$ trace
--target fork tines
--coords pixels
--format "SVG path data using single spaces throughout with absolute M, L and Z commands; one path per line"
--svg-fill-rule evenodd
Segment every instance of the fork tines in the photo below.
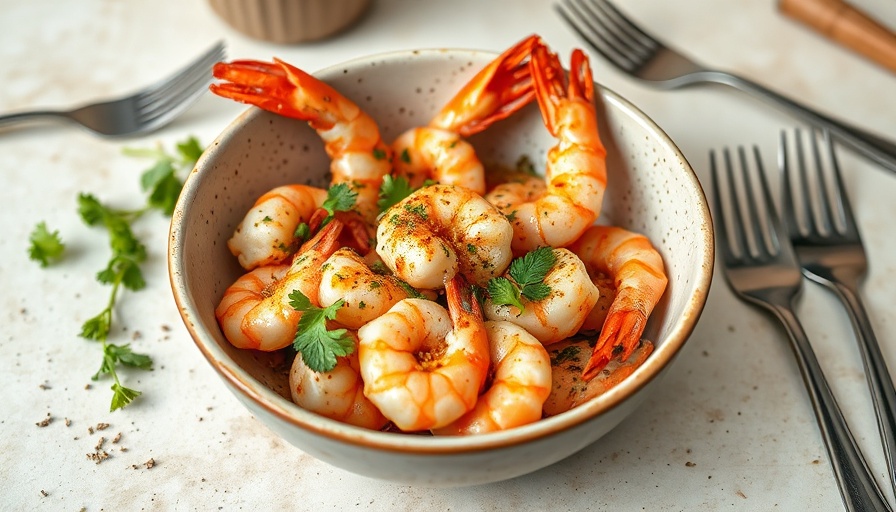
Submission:
M 741 145 L 737 150 L 737 161 L 732 161 L 732 155 L 727 147 L 722 150 L 725 173 L 723 177 L 716 163 L 715 151 L 710 153 L 710 160 L 715 208 L 720 218 L 718 226 L 722 240 L 720 244 L 724 258 L 729 261 L 741 261 L 748 259 L 765 261 L 773 259 L 790 248 L 788 243 L 782 244 L 778 234 L 784 232 L 776 212 L 763 166 L 758 146 L 752 146 L 753 164 L 750 163 L 746 149 Z M 735 167 L 739 168 L 739 172 L 735 173 Z M 731 199 L 725 201 L 725 196 Z
M 581 37 L 612 63 L 627 71 L 633 72 L 655 53 L 661 44 L 632 23 L 615 7 L 605 0 L 564 0 L 555 6 L 556 10 Z
M 816 129 L 811 129 L 805 137 L 798 128 L 793 131 L 793 148 L 789 145 L 786 131 L 781 132 L 779 160 L 779 166 L 782 171 L 784 211 L 791 212 L 787 219 L 789 231 L 792 235 L 808 238 L 818 238 L 822 235 L 836 236 L 841 239 L 848 238 L 859 243 L 858 228 L 843 183 L 838 162 L 829 131 L 820 132 Z M 803 140 L 808 139 L 811 152 L 811 164 L 805 153 Z M 824 152 L 819 146 L 819 137 L 824 139 Z M 815 173 L 811 172 L 809 168 L 815 168 Z

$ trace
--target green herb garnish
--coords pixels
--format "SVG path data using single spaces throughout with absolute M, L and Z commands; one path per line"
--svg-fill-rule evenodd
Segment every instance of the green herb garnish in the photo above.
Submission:
M 82 326 L 80 336 L 86 339 L 102 342 L 103 361 L 99 370 L 91 379 L 97 380 L 106 375 L 110 375 L 114 382 L 112 386 L 113 396 L 110 407 L 111 411 L 125 407 L 142 392 L 122 386 L 116 367 L 120 365 L 147 370 L 152 370 L 152 360 L 149 356 L 132 352 L 129 345 L 117 345 L 107 342 L 112 326 L 113 312 L 121 287 L 134 291 L 143 289 L 146 283 L 140 266 L 147 258 L 146 248 L 133 233 L 132 224 L 144 214 L 156 209 L 167 215 L 172 213 L 184 182 L 178 175 L 191 169 L 203 151 L 195 137 L 191 137 L 184 142 L 177 144 L 177 155 L 170 155 L 159 147 L 152 149 L 125 149 L 124 153 L 130 156 L 155 158 L 155 164 L 141 174 L 141 187 L 148 195 L 144 207 L 134 210 L 114 209 L 102 203 L 93 194 L 81 193 L 78 197 L 78 211 L 84 223 L 91 226 L 104 228 L 108 233 L 112 254 L 105 268 L 96 274 L 97 281 L 112 287 L 107 305 L 97 315 L 87 320 Z
M 60 259 L 64 251 L 65 246 L 60 237 L 58 231 L 50 231 L 47 227 L 44 221 L 38 223 L 30 235 L 29 258 L 39 262 L 41 267 L 45 267 L 49 266 L 51 262 Z
M 509 278 L 505 277 L 498 277 L 490 279 L 487 286 L 489 295 L 494 303 L 500 305 L 511 305 L 517 307 L 520 315 L 524 309 L 522 298 L 532 301 L 542 300 L 550 294 L 551 288 L 543 282 L 547 274 L 556 262 L 556 257 L 551 247 L 541 247 L 530 252 L 523 256 L 512 261 L 508 273 Z
M 300 353 L 306 365 L 312 370 L 319 373 L 327 372 L 333 369 L 337 362 L 336 357 L 350 355 L 354 350 L 354 341 L 346 329 L 340 329 L 328 330 L 326 324 L 327 320 L 333 320 L 338 310 L 345 302 L 340 299 L 328 307 L 322 308 L 313 305 L 308 298 L 300 290 L 294 290 L 289 294 L 290 304 L 295 310 L 302 312 L 293 344 L 296 351 Z
M 407 178 L 402 176 L 394 177 L 390 175 L 385 175 L 379 191 L 379 197 L 377 204 L 381 212 L 388 210 L 392 206 L 409 196 L 415 190 L 411 186 Z

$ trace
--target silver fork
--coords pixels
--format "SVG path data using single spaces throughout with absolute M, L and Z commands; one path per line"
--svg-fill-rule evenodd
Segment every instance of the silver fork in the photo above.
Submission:
M 70 111 L 50 110 L 42 110 L 19 112 L 0 116 L 0 125 L 41 118 L 59 118 L 75 122 L 100 135 L 112 137 L 137 135 L 152 131 L 168 123 L 184 111 L 205 92 L 212 79 L 211 69 L 214 64 L 226 57 L 224 43 L 220 41 L 202 55 L 179 71 L 135 93 L 124 97 L 83 106 Z
M 841 142 L 892 172 L 896 172 L 896 144 L 827 116 L 752 81 L 728 72 L 707 68 L 664 44 L 640 28 L 606 0 L 563 0 L 556 6 L 559 13 L 574 30 L 600 54 L 618 68 L 632 76 L 664 89 L 678 88 L 707 82 L 727 85 L 772 103 L 809 124 L 827 129 Z
M 728 149 L 722 150 L 726 171 L 723 178 L 717 167 L 715 153 L 709 153 L 717 230 L 725 277 L 732 289 L 744 300 L 768 310 L 781 321 L 787 332 L 815 412 L 816 416 L 844 503 L 849 511 L 890 510 L 854 440 L 799 320 L 793 310 L 793 302 L 801 288 L 802 278 L 798 262 L 775 210 L 757 147 L 753 147 L 755 173 L 751 173 L 746 151 L 741 147 L 738 152 L 740 169 L 737 174 Z M 740 187 L 736 181 L 736 174 L 741 177 Z
M 787 222 L 791 240 L 805 275 L 812 280 L 830 288 L 845 305 L 855 330 L 876 414 L 881 438 L 888 466 L 890 483 L 896 488 L 896 390 L 873 331 L 870 320 L 858 293 L 858 283 L 867 271 L 867 260 L 860 233 L 844 188 L 832 140 L 828 133 L 824 133 L 825 149 L 823 156 L 819 147 L 817 135 L 813 129 L 809 135 L 815 172 L 810 176 L 809 165 L 804 154 L 801 132 L 797 129 L 793 134 L 794 148 L 788 148 L 786 132 L 782 132 L 779 164 L 783 174 L 783 209 Z

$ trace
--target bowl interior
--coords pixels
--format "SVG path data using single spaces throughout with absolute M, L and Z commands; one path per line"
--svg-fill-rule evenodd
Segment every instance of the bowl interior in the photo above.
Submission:
M 282 351 L 273 354 L 234 349 L 220 333 L 213 311 L 226 288 L 243 273 L 225 245 L 237 224 L 258 196 L 277 185 L 301 183 L 327 187 L 329 179 L 328 160 L 318 135 L 305 124 L 250 107 L 208 149 L 187 182 L 172 222 L 170 261 L 172 288 L 186 324 L 200 349 L 222 375 L 248 399 L 256 401 L 305 428 L 326 430 L 333 435 L 371 436 L 388 445 L 391 438 L 406 438 L 401 443 L 473 443 L 469 438 L 463 441 L 363 431 L 306 412 L 291 403 L 287 379 L 290 356 Z M 656 343 L 655 352 L 637 372 L 608 393 L 577 409 L 500 435 L 536 436 L 586 420 L 615 406 L 660 373 L 679 350 L 695 324 L 708 292 L 713 259 L 712 227 L 703 192 L 692 170 L 673 143 L 643 114 L 612 91 L 598 87 L 598 113 L 602 138 L 608 151 L 608 186 L 600 222 L 617 225 L 646 234 L 664 256 L 669 282 L 668 290 L 652 316 L 644 335 Z M 408 128 L 425 124 L 481 66 L 493 59 L 495 54 L 464 50 L 433 50 L 388 54 L 353 61 L 315 73 L 376 118 L 387 142 Z M 513 166 L 523 154 L 542 169 L 547 151 L 555 142 L 545 129 L 537 106 L 533 104 L 471 139 L 483 161 Z

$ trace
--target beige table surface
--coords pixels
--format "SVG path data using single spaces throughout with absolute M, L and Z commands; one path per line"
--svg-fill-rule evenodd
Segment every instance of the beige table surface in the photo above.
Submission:
M 353 475 L 320 462 L 284 442 L 253 418 L 224 386 L 193 345 L 177 313 L 166 277 L 167 218 L 153 214 L 135 226 L 149 249 L 146 290 L 121 296 L 112 340 L 153 356 L 153 372 L 122 372 L 126 384 L 145 392 L 131 407 L 110 414 L 108 382 L 90 382 L 100 362 L 100 347 L 78 337 L 80 325 L 104 305 L 109 290 L 93 279 L 109 258 L 104 234 L 84 226 L 76 214 L 76 194 L 86 190 L 119 207 L 141 204 L 138 177 L 146 163 L 122 155 L 122 148 L 172 144 L 192 134 L 207 144 L 245 107 L 208 94 L 175 123 L 155 133 L 132 140 L 102 140 L 72 126 L 50 125 L 0 132 L 0 198 L 3 234 L 0 238 L 0 286 L 3 310 L 0 340 L 0 510 L 597 510 L 842 510 L 842 505 L 811 409 L 783 331 L 764 314 L 737 301 L 717 272 L 703 317 L 661 389 L 614 431 L 577 455 L 529 476 L 481 487 L 443 490 L 400 486 Z M 230 57 L 268 59 L 275 55 L 311 71 L 365 54 L 418 48 L 455 47 L 500 51 L 529 33 L 539 33 L 562 55 L 581 43 L 563 24 L 548 1 L 445 1 L 377 0 L 358 26 L 334 39 L 300 46 L 278 46 L 249 40 L 221 23 L 203 0 L 40 0 L 1 0 L 0 5 L 0 111 L 72 105 L 100 96 L 127 92 L 169 73 L 217 40 L 226 40 Z M 771 0 L 619 0 L 635 18 L 701 61 L 737 71 L 849 121 L 896 139 L 896 77 L 781 16 Z M 670 93 L 650 89 L 620 74 L 594 54 L 595 79 L 637 104 L 673 137 L 706 185 L 709 148 L 758 143 L 771 167 L 780 129 L 795 125 L 789 117 L 739 93 L 714 86 Z M 872 268 L 862 290 L 887 359 L 896 366 L 896 229 L 896 177 L 842 151 L 844 173 L 865 237 Z M 875 475 L 883 482 L 884 467 L 859 357 L 847 317 L 829 293 L 809 283 L 798 309 Z M 30 230 L 41 220 L 60 232 L 70 249 L 65 261 L 43 270 L 26 255 Z M 896 9 L 886 0 L 856 2 L 896 28 Z M 87 458 L 103 436 L 111 457 L 98 465 Z M 88 431 L 102 422 L 110 425 L 105 431 Z M 45 428 L 35 425 L 49 415 L 53 419 Z

